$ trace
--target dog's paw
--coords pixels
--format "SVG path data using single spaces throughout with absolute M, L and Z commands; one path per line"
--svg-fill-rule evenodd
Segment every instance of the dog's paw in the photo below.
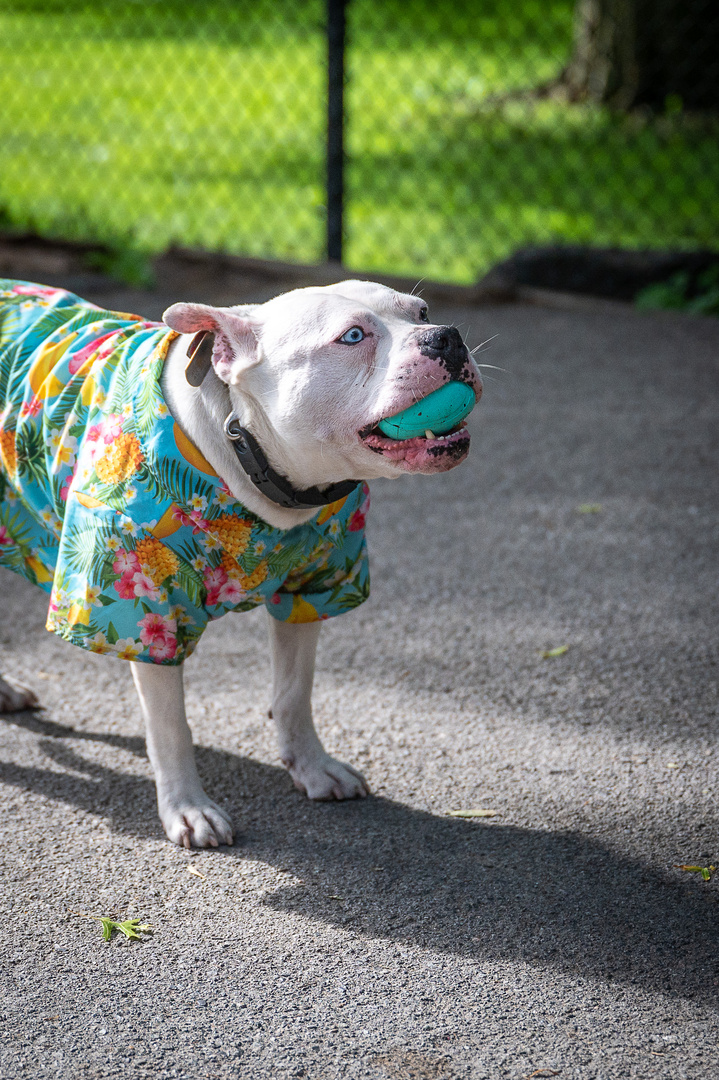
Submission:
M 162 824 L 169 839 L 178 846 L 203 848 L 217 847 L 221 844 L 232 845 L 234 840 L 232 824 L 228 815 L 202 792 L 190 797 L 174 796 L 159 797 L 159 811 Z
M 16 712 L 39 707 L 39 702 L 33 691 L 19 683 L 11 683 L 4 678 L 0 678 L 0 713 L 6 712 Z
M 310 759 L 288 758 L 282 760 L 288 770 L 297 789 L 313 800 L 340 800 L 366 797 L 370 792 L 368 784 L 364 777 L 352 767 L 338 761 L 324 752 Z

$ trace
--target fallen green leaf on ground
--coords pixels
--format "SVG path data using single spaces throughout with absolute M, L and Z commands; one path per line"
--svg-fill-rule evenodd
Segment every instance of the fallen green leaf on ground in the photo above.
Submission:
M 554 658 L 564 654 L 569 650 L 569 645 L 563 645 L 550 650 L 542 650 L 540 656 L 545 659 Z
M 602 509 L 602 505 L 595 503 L 584 503 L 576 507 L 576 513 L 586 514 L 599 513 Z
M 138 931 L 147 933 L 152 929 L 150 924 L 141 924 L 139 919 L 132 919 L 121 922 L 117 922 L 108 918 L 102 917 L 101 920 L 103 927 L 103 936 L 105 940 L 110 940 L 114 930 L 121 932 L 128 940 L 133 939 L 142 940 Z
M 713 865 L 706 867 L 684 864 L 680 864 L 676 867 L 682 870 L 688 872 L 701 874 L 703 880 L 707 881 L 711 880 L 712 873 L 716 871 L 716 867 Z
M 472 808 L 470 809 L 464 809 L 448 811 L 447 816 L 470 818 L 478 817 L 483 818 L 493 817 L 499 815 L 499 811 L 494 809 Z
M 118 931 L 124 935 L 126 939 L 143 940 L 139 933 L 145 933 L 152 932 L 152 928 L 151 924 L 142 924 L 138 918 L 130 919 L 120 922 L 107 917 L 86 914 L 86 913 L 75 912 L 71 913 L 82 917 L 96 920 L 102 923 L 103 939 L 107 941 L 111 940 L 114 931 Z

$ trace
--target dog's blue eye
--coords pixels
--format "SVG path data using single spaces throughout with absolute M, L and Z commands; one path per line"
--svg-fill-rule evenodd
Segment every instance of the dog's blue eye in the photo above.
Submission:
M 339 341 L 346 344 L 357 344 L 365 338 L 365 333 L 360 326 L 354 326 L 347 331 L 340 337 Z

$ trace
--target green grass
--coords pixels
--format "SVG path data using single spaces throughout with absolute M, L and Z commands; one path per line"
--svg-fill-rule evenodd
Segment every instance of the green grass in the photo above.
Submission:
M 18 1 L 0 6 L 0 211 L 7 221 L 57 235 L 95 239 L 155 252 L 174 242 L 240 253 L 311 261 L 323 256 L 324 47 L 321 0 L 231 0 L 89 3 L 78 0 Z M 614 117 L 602 110 L 538 101 L 492 99 L 549 80 L 563 67 L 571 41 L 572 0 L 457 0 L 452 5 L 422 0 L 350 0 L 349 25 L 347 264 L 356 267 L 468 282 L 519 245 L 559 241 L 649 247 L 719 247 L 719 143 L 716 126 L 675 115 L 653 119 Z

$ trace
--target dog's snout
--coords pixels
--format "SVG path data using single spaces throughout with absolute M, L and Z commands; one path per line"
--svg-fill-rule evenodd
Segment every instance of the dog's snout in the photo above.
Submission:
M 458 374 L 466 362 L 468 357 L 467 350 L 461 335 L 455 326 L 437 326 L 427 330 L 418 337 L 418 346 L 422 354 L 438 360 L 444 364 L 450 374 Z

